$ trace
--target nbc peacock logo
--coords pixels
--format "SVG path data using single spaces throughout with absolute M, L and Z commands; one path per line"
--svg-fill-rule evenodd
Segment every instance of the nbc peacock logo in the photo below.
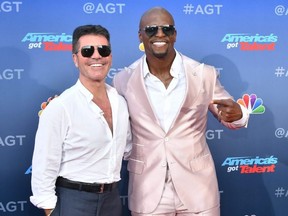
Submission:
M 237 103 L 242 105 L 247 108 L 249 113 L 252 114 L 263 114 L 265 111 L 265 106 L 263 105 L 263 101 L 260 97 L 259 99 L 256 94 L 250 94 L 252 95 L 244 94 L 241 98 L 237 100 Z

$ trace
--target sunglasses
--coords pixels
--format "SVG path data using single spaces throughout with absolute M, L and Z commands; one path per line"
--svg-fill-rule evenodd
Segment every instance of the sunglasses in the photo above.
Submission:
M 106 57 L 110 55 L 111 53 L 111 49 L 109 45 L 100 45 L 96 46 L 88 45 L 87 46 L 83 46 L 81 49 L 81 55 L 84 57 L 88 58 L 92 56 L 95 50 L 95 46 L 96 47 L 98 52 L 102 57 Z M 76 54 L 79 52 L 77 51 L 75 54 Z
M 159 28 L 161 28 L 162 32 L 167 36 L 171 36 L 172 35 L 175 33 L 175 26 L 173 25 L 165 25 L 159 26 L 154 25 L 150 26 L 147 26 L 143 29 L 149 38 L 150 37 L 151 37 L 157 34 Z

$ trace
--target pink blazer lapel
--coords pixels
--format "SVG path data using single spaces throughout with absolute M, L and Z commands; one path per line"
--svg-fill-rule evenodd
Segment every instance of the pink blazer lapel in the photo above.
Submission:
M 153 120 L 152 121 L 156 122 L 160 125 L 157 118 L 156 117 L 149 100 L 147 92 L 145 86 L 144 80 L 143 78 L 142 67 L 143 57 L 142 60 L 140 64 L 139 63 L 135 69 L 133 69 L 133 73 L 130 80 L 131 85 L 129 85 L 127 91 L 131 92 L 128 94 L 132 94 L 136 102 L 140 100 L 141 101 L 141 105 L 143 108 L 151 118 Z
M 202 84 L 203 84 L 202 80 L 203 76 L 202 77 L 203 73 L 204 64 L 203 63 L 201 64 L 196 65 L 198 66 L 185 64 L 184 65 L 186 76 L 186 88 L 185 99 L 183 105 L 184 107 L 191 106 L 196 100 L 200 93 L 200 91 L 203 87 Z
M 173 130 L 174 126 L 178 121 L 182 119 L 183 115 L 185 115 L 187 107 L 191 107 L 195 102 L 201 91 L 202 87 L 202 74 L 204 66 L 204 64 L 200 64 L 196 61 L 195 64 L 185 64 L 185 59 L 183 58 L 184 67 L 186 78 L 186 90 L 183 103 L 178 112 L 178 114 L 174 120 L 172 124 L 170 129 Z

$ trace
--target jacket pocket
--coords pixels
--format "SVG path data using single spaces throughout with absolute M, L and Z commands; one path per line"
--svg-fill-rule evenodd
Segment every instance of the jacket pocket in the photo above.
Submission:
M 196 172 L 204 169 L 210 167 L 214 166 L 214 164 L 213 159 L 211 154 L 206 154 L 206 155 L 196 158 L 190 161 L 190 168 L 192 172 Z
M 144 167 L 144 163 L 145 162 L 134 159 L 130 158 L 127 166 L 127 170 L 130 172 L 137 174 L 142 174 Z

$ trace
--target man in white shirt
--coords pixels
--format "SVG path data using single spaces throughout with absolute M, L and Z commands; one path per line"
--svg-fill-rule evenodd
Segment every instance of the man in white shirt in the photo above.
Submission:
M 141 18 L 139 25 L 139 41 L 144 43 L 145 54 L 131 65 L 115 75 L 114 80 L 114 85 L 118 92 L 125 97 L 129 108 L 132 132 L 132 149 L 128 164 L 129 176 L 129 191 L 128 195 L 129 207 L 133 216 L 185 216 L 220 216 L 220 208 L 219 193 L 214 162 L 205 137 L 208 110 L 212 113 L 219 121 L 228 128 L 235 129 L 247 126 L 249 115 L 247 109 L 238 105 L 219 82 L 217 73 L 214 67 L 202 64 L 178 52 L 174 47 L 177 33 L 172 15 L 164 8 L 156 7 L 145 12 Z
M 111 66 L 112 60 L 110 37 L 108 30 L 99 25 L 86 25 L 77 27 L 73 32 L 72 55 L 75 66 L 79 69 L 79 78 L 75 85 L 65 91 L 59 96 L 51 101 L 41 114 L 35 140 L 35 146 L 32 163 L 32 189 L 33 195 L 29 198 L 34 205 L 45 210 L 45 215 L 58 216 L 120 216 L 122 211 L 117 184 L 120 180 L 120 171 L 124 152 L 129 150 L 125 140 L 129 138 L 130 131 L 129 118 L 126 101 L 121 97 L 114 88 L 105 83 L 106 76 Z

